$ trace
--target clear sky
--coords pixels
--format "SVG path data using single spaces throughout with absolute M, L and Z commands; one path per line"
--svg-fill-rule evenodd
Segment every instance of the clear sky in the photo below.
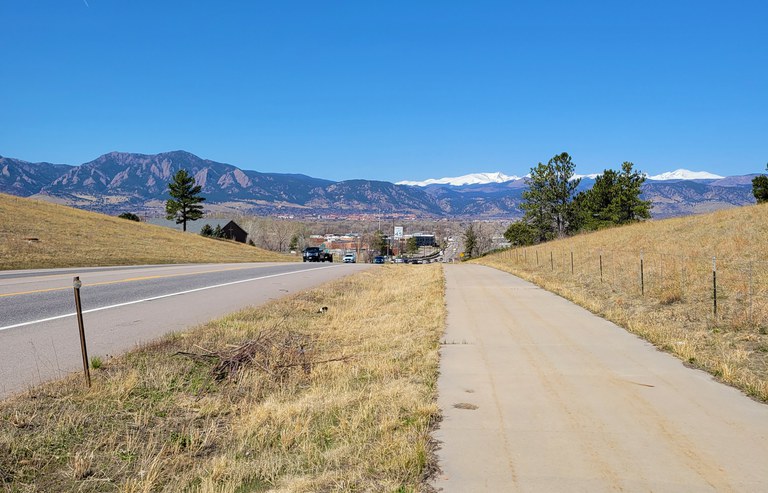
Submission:
M 653 174 L 682 167 L 727 175 L 763 172 L 768 161 L 768 2 L 760 1 L 458 1 L 346 1 L 0 0 L 0 155 L 31 161 L 82 164 L 110 151 L 152 153 L 183 149 L 206 158 L 264 172 L 302 173 L 328 179 L 418 180 L 492 171 L 521 175 L 558 152 L 569 151 L 582 175 L 633 160 L 639 170 Z

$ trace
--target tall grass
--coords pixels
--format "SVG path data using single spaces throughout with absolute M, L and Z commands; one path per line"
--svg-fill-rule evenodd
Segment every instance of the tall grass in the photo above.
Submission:
M 640 335 L 690 364 L 704 369 L 721 379 L 764 401 L 768 398 L 768 205 L 757 205 L 703 215 L 649 222 L 587 234 L 535 246 L 505 251 L 484 258 L 477 261 L 521 276 L 576 302 Z
M 64 206 L 0 194 L 0 270 L 16 269 L 116 265 L 215 262 L 288 261 L 296 258 L 230 241 L 215 240 L 190 233 L 183 233 L 170 229 L 80 210 Z
M 88 391 L 78 377 L 33 389 L 29 393 L 0 404 L 0 491 L 175 491 L 208 492 L 282 491 L 299 492 L 334 491 L 418 491 L 427 489 L 425 480 L 432 466 L 429 431 L 439 413 L 435 401 L 439 338 L 445 322 L 442 269 L 438 266 L 383 266 L 256 309 L 249 309 L 106 362 L 92 373 L 94 386 Z M 211 376 L 212 362 L 205 355 L 226 351 L 264 334 L 282 334 L 292 341 L 300 341 L 302 354 L 313 364 L 279 368 L 260 361 L 219 382 Z M 179 351 L 202 355 L 197 357 L 179 355 Z

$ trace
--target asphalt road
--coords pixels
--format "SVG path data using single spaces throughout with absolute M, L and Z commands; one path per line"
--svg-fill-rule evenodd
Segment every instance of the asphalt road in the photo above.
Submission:
M 716 382 L 706 373 L 688 368 L 678 360 L 620 328 L 559 297 L 511 275 L 485 266 L 446 264 L 448 321 L 441 352 L 438 402 L 445 416 L 434 437 L 441 442 L 438 456 L 442 472 L 433 485 L 444 492 L 566 491 L 571 492 L 693 492 L 768 491 L 768 406 L 753 401 L 735 389 Z
M 0 272 L 0 398 L 33 385 L 82 368 L 73 292 L 73 276 L 79 276 L 82 282 L 81 295 L 89 357 L 114 355 L 173 331 L 182 330 L 249 306 L 262 304 L 270 300 L 367 268 L 366 264 L 286 263 L 252 263 L 245 264 L 165 265 Z

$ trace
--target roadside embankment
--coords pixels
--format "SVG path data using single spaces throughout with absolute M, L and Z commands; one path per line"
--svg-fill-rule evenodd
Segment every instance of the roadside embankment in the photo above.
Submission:
M 0 270 L 96 266 L 195 263 L 214 263 L 276 261 L 298 261 L 298 257 L 276 253 L 232 241 L 207 238 L 191 233 L 183 233 L 172 229 L 76 209 L 60 205 L 0 194 Z
M 476 261 L 517 275 L 571 300 L 643 337 L 662 349 L 763 401 L 768 401 L 768 254 L 768 204 L 719 211 L 711 214 L 648 222 L 581 235 L 528 247 L 513 249 L 486 256 Z

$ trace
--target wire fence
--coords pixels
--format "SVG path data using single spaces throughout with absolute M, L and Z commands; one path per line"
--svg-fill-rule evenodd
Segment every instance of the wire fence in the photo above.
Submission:
M 686 316 L 692 321 L 705 321 L 713 325 L 738 329 L 753 329 L 765 334 L 768 327 L 768 261 L 753 260 L 734 257 L 692 256 L 676 253 L 637 250 L 563 249 L 540 245 L 511 249 L 502 252 L 503 259 L 540 276 L 557 279 L 565 283 L 570 282 L 587 291 L 608 291 L 607 296 L 640 298 L 644 304 L 684 307 Z

